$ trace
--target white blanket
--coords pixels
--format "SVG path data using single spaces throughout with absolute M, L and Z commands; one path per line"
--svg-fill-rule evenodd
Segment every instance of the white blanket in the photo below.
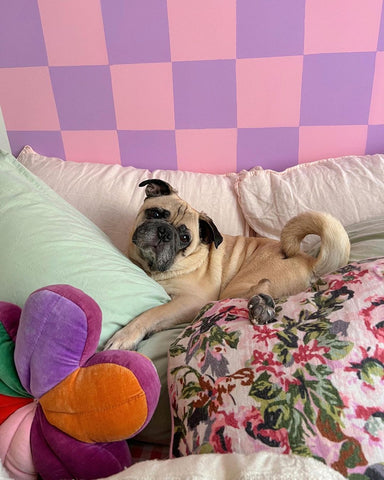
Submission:
M 236 454 L 215 454 L 193 455 L 170 460 L 155 460 L 140 462 L 117 474 L 110 476 L 107 480 L 310 480 L 346 480 L 343 476 L 318 461 L 308 457 L 301 457 L 290 455 L 283 455 L 270 452 L 262 452 L 255 454 L 248 455 Z M 0 463 L 0 480 L 18 480 L 10 477 Z
M 0 480 L 9 480 L 10 478 L 5 469 L 2 465 L 1 460 L 0 461 Z
M 193 455 L 170 460 L 154 460 L 137 463 L 124 471 L 108 478 L 108 480 L 310 480 L 346 480 L 341 474 L 312 458 L 278 454 L 270 452 L 260 452 L 252 455 L 232 454 L 213 454 Z

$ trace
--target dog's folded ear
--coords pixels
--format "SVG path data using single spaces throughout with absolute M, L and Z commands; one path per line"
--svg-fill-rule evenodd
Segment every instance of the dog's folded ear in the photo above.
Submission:
M 201 213 L 199 218 L 200 236 L 202 243 L 209 244 L 213 242 L 216 248 L 223 242 L 223 238 L 216 226 L 210 217 L 202 213 Z
M 147 197 L 156 197 L 166 195 L 171 195 L 172 193 L 176 193 L 176 191 L 171 185 L 164 181 L 159 179 L 147 179 L 149 180 L 142 181 L 139 185 L 140 188 L 146 186 L 145 192 Z

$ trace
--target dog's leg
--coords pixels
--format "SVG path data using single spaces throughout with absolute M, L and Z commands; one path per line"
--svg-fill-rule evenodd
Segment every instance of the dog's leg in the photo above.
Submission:
M 207 300 L 196 296 L 182 296 L 174 298 L 168 303 L 155 307 L 144 312 L 132 320 L 124 327 L 117 331 L 106 343 L 103 350 L 134 350 L 142 339 L 151 334 L 181 323 L 191 322 Z

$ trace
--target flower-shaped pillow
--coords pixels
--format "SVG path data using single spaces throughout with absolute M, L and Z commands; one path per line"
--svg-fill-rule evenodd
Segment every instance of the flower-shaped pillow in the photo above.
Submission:
M 92 479 L 111 475 L 120 471 L 131 464 L 131 456 L 125 440 L 133 436 L 143 429 L 150 420 L 158 401 L 160 390 L 159 378 L 151 360 L 133 351 L 112 351 L 96 352 L 100 334 L 102 314 L 96 302 L 80 290 L 68 285 L 55 285 L 38 290 L 30 295 L 22 312 L 17 306 L 0 301 L 0 423 L 0 459 L 15 479 L 34 478 L 38 474 L 45 480 L 77 478 Z

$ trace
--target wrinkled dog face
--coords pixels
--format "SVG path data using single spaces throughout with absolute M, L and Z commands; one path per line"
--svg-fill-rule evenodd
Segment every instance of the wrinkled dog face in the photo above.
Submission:
M 177 195 L 175 190 L 167 183 L 160 180 L 153 179 L 142 182 L 139 186 L 146 186 L 146 198 L 143 205 L 138 214 L 128 253 L 130 258 L 150 273 L 165 272 L 172 268 L 176 262 L 197 251 L 200 245 L 206 245 L 214 242 L 216 247 L 221 243 L 222 237 L 210 218 L 196 211 Z
M 168 209 L 160 207 L 150 207 L 144 209 L 143 214 L 145 219 L 136 229 L 132 237 L 132 241 L 137 247 L 143 260 L 144 260 L 151 271 L 158 271 L 162 272 L 168 270 L 174 262 L 175 258 L 178 253 L 183 251 L 191 244 L 192 238 L 192 232 L 184 223 L 173 225 L 168 219 L 174 216 Z

